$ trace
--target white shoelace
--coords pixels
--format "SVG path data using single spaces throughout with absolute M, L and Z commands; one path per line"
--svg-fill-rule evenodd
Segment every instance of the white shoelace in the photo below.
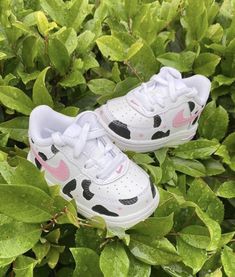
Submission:
M 138 88 L 133 91 L 133 93 L 137 99 L 148 112 L 154 112 L 156 104 L 162 108 L 166 108 L 166 98 L 170 97 L 170 100 L 175 103 L 178 97 L 184 94 L 189 97 L 196 95 L 197 93 L 196 89 L 194 88 L 183 87 L 179 89 L 177 89 L 175 84 L 176 80 L 181 78 L 174 78 L 170 70 L 165 70 L 159 74 L 153 76 L 148 82 L 144 83 Z M 162 92 L 157 92 L 155 91 L 158 85 L 165 86 L 168 93 Z
M 57 145 L 61 147 L 67 145 L 74 149 L 74 158 L 78 158 L 83 151 L 87 141 L 92 140 L 97 140 L 97 146 L 99 149 L 100 154 L 98 154 L 86 161 L 84 166 L 87 170 L 95 165 L 97 165 L 102 168 L 96 176 L 97 179 L 104 179 L 110 176 L 113 172 L 123 160 L 124 156 L 121 152 L 115 155 L 107 154 L 113 149 L 114 145 L 110 143 L 105 144 L 101 142 L 101 138 L 106 134 L 103 129 L 99 129 L 90 131 L 90 124 L 87 122 L 84 126 L 76 129 L 76 127 L 72 137 L 56 132 L 51 135 L 53 141 L 55 145 Z M 112 157 L 110 160 L 110 156 Z M 109 155 L 109 157 L 106 156 Z

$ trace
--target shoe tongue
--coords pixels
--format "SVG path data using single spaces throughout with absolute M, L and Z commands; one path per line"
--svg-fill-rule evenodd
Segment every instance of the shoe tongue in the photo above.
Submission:
M 68 127 L 66 129 L 63 134 L 70 137 L 78 136 L 82 130 L 82 128 L 87 122 L 90 126 L 90 130 L 93 130 L 99 128 L 100 125 L 99 124 L 95 115 L 91 113 L 84 113 L 86 114 L 78 115 L 77 117 L 74 123 L 73 123 Z
M 85 113 L 77 117 L 77 121 L 76 119 L 77 124 L 79 124 L 82 128 L 87 122 L 90 126 L 90 130 L 92 130 L 100 128 L 100 125 L 95 114 L 91 113 Z
M 87 123 L 90 125 L 90 131 L 95 130 L 100 128 L 100 124 L 97 120 L 97 116 L 91 113 L 86 113 L 84 114 L 78 115 L 74 123 L 73 123 L 65 130 L 63 134 L 70 137 L 75 137 L 79 136 L 82 131 L 83 126 Z M 102 142 L 103 146 L 105 144 L 105 140 L 102 140 L 102 138 L 100 138 L 96 139 L 88 140 L 84 148 L 84 152 L 85 152 L 93 157 L 100 155 L 101 151 L 101 150 L 98 144 Z M 108 154 L 107 153 L 107 158 L 110 158 L 113 157 Z
M 166 78 L 164 77 L 166 73 L 166 72 L 171 74 L 172 75 L 175 89 L 173 92 L 176 97 L 182 94 L 182 90 L 185 90 L 186 93 L 188 87 L 185 84 L 182 80 L 181 75 L 182 74 L 177 75 L 177 70 L 174 71 L 176 72 L 170 72 L 167 70 L 161 70 L 160 76 L 162 75 L 163 78 Z M 150 87 L 154 88 L 153 89 L 149 91 L 151 96 L 151 93 L 153 96 L 156 92 L 156 88 L 162 96 L 167 96 L 169 93 L 169 89 L 167 86 L 159 84 L 157 81 L 157 83 L 153 81 L 151 85 L 150 83 Z

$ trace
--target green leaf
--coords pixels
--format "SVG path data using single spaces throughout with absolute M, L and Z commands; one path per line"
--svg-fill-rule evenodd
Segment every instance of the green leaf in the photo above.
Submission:
M 89 13 L 90 13 L 93 6 L 88 4 L 88 0 L 75 0 L 67 3 L 68 10 L 66 13 L 66 26 L 71 27 L 73 27 L 77 32 L 80 28 L 82 23 Z
M 62 114 L 70 116 L 75 117 L 78 115 L 79 109 L 80 108 L 72 106 L 68 106 L 59 111 L 62 113 Z
M 221 140 L 225 135 L 227 131 L 228 123 L 228 114 L 226 110 L 222 107 L 221 106 L 217 107 L 213 101 L 208 104 L 207 105 L 204 110 L 199 121 L 199 132 L 201 136 L 210 139 L 217 138 L 215 139 Z
M 195 211 L 200 220 L 204 223 L 208 230 L 209 231 L 211 240 L 209 246 L 208 244 L 207 250 L 215 250 L 217 249 L 220 242 L 221 236 L 221 230 L 220 226 L 217 222 L 212 219 L 195 204 L 195 203 L 187 201 L 187 202 L 184 203 L 183 202 L 182 207 L 186 206 L 187 207 L 194 207 L 195 209 Z
M 74 87 L 80 84 L 85 84 L 86 81 L 85 80 L 82 73 L 78 70 L 74 69 L 75 70 L 72 70 L 69 74 L 65 76 L 65 78 L 61 81 L 59 83 L 61 86 L 66 88 L 67 87 Z
M 45 77 L 50 67 L 47 67 L 39 74 L 34 84 L 32 98 L 35 105 L 43 105 L 43 104 L 53 107 L 53 101 L 51 96 L 48 91 L 46 87 L 45 81 Z
M 66 72 L 68 68 L 70 63 L 70 59 L 68 51 L 65 46 L 59 39 L 53 38 L 54 39 L 50 39 L 48 45 L 48 53 L 51 61 L 53 65 L 58 71 L 61 75 L 64 75 Z
M 14 118 L 11 120 L 0 123 L 0 130 L 1 132 L 9 134 L 9 137 L 17 141 L 24 142 L 24 143 L 28 142 L 28 117 L 23 117 L 19 116 L 15 118 Z
M 37 262 L 36 260 L 26 256 L 20 255 L 22 256 L 17 257 L 17 259 L 15 260 L 13 269 L 16 275 L 14 276 L 19 277 L 29 277 L 33 276 L 33 270 Z
M 211 53 L 202 53 L 196 58 L 193 69 L 196 74 L 201 74 L 207 76 L 208 76 L 212 75 L 215 71 L 216 67 L 219 63 L 221 59 L 219 56 Z
M 178 236 L 177 241 L 177 249 L 179 253 L 182 258 L 183 263 L 193 269 L 193 273 L 195 274 L 201 269 L 207 258 L 206 250 L 196 248 L 187 243 L 180 238 Z
M 228 277 L 233 277 L 235 270 L 235 254 L 231 248 L 227 246 L 225 246 L 222 252 L 221 257 L 222 262 L 223 266 L 225 272 Z
M 99 267 L 99 256 L 92 250 L 88 248 L 78 247 L 80 248 L 70 248 L 70 250 L 76 263 L 76 267 L 74 271 L 73 276 L 85 276 L 89 277 L 98 276 L 96 277 L 102 276 L 102 274 Z
M 58 250 L 61 250 L 57 248 L 60 246 L 52 245 L 46 257 L 46 262 L 47 260 L 48 266 L 52 269 L 54 269 L 56 266 L 59 260 L 60 255 L 60 251 Z
M 126 233 L 125 234 L 125 229 L 121 227 L 117 227 L 107 226 L 106 238 L 114 238 L 114 237 L 118 238 L 123 241 L 126 245 L 129 245 L 130 239 L 130 235 Z
M 37 22 L 38 29 L 42 36 L 46 36 L 48 32 L 49 27 L 49 23 L 47 19 L 47 18 L 43 12 L 39 11 L 35 13 L 35 15 Z
M 76 48 L 78 44 L 78 40 L 76 32 L 73 28 L 62 28 L 57 34 L 56 32 L 57 36 L 55 36 L 59 39 L 66 48 L 70 56 L 73 53 Z
M 102 274 L 99 267 L 99 256 L 92 250 L 88 248 L 84 248 L 80 247 L 82 248 L 70 248 L 70 250 L 76 263 L 76 267 L 74 271 L 73 276 L 85 276 L 89 277 L 98 276 L 96 277 L 102 276 Z
M 223 204 L 216 196 L 209 186 L 201 179 L 195 179 L 190 186 L 190 187 L 187 193 L 187 199 L 195 203 L 205 212 L 213 219 L 219 222 L 222 222 L 224 215 L 224 208 Z
M 138 0 L 125 0 L 125 9 L 128 17 L 133 17 L 138 11 Z
M 228 153 L 235 153 L 235 132 L 234 132 L 230 134 L 225 138 L 224 142 L 223 140 L 223 145 L 225 145 L 226 146 L 228 151 L 230 152 Z
M 104 275 L 104 277 L 114 277 L 118 276 L 123 277 L 127 276 L 129 269 L 129 260 L 125 250 L 120 242 L 114 242 L 107 245 L 106 245 L 100 256 L 100 266 L 101 270 Z M 110 263 L 110 259 L 112 259 L 112 263 Z
M 226 85 L 231 85 L 234 81 L 235 83 L 235 78 L 229 77 L 222 75 L 218 75 L 214 77 L 213 81 L 218 83 L 219 86 Z
M 126 53 L 125 55 L 126 48 L 124 44 L 117 38 L 113 36 L 109 36 L 105 35 L 97 39 L 96 42 L 103 56 L 108 58 L 112 61 L 123 61 L 126 57 Z
M 228 164 L 228 166 L 231 162 L 228 150 L 227 149 L 226 145 L 220 145 L 220 146 L 214 154 L 222 158 L 223 163 Z
M 7 143 L 9 138 L 9 134 L 7 133 L 3 134 L 5 133 L 1 134 L 0 135 L 0 145 L 1 147 L 5 147 Z
M 1 52 L 0 53 L 0 60 L 3 60 L 8 57 L 7 56 L 5 53 Z
M 163 217 L 151 217 L 142 222 L 139 223 L 131 228 L 132 233 L 136 234 L 140 234 L 148 236 L 154 238 L 159 238 L 163 237 L 168 234 L 171 230 L 173 226 L 173 214 L 172 212 L 169 216 Z
M 180 231 L 179 234 L 180 237 L 184 242 L 193 247 L 201 249 L 205 249 L 209 246 L 210 242 L 210 237 L 207 228 L 199 225 L 189 225 Z
M 65 18 L 66 11 L 64 6 L 64 2 L 61 0 L 40 0 L 40 4 L 45 12 L 55 21 L 61 25 L 65 25 Z
M 9 86 L 0 86 L 0 102 L 5 106 L 8 108 L 15 110 L 25 115 L 29 115 L 32 110 L 34 107 L 34 105 L 31 99 L 21 90 L 17 88 Z
M 60 234 L 60 229 L 58 228 L 52 231 L 44 237 L 45 239 L 51 243 L 55 244 L 59 244 L 58 243 L 61 233 Z
M 83 69 L 84 70 L 86 71 L 92 68 L 96 68 L 99 67 L 99 63 L 98 62 L 93 55 L 91 55 L 87 54 L 83 59 L 84 64 Z
M 90 81 L 89 80 L 88 85 L 89 89 L 94 93 L 100 95 L 108 94 L 112 94 L 114 90 L 115 86 L 115 83 L 113 81 L 106 79 L 94 79 Z
M 20 70 L 20 68 L 17 72 L 23 83 L 26 85 L 30 82 L 36 79 L 38 76 L 40 72 L 38 71 L 36 71 L 32 73 L 27 73 L 23 71 Z
M 26 185 L 12 185 L 0 184 L 0 194 L 5 196 L 0 202 L 0 212 L 17 220 L 28 223 L 40 223 L 48 220 L 52 217 L 53 213 L 53 200 L 44 192 L 38 188 Z
M 206 171 L 204 166 L 203 165 L 203 164 L 196 160 L 189 160 L 178 158 L 174 157 L 176 158 L 172 158 L 172 161 L 174 165 L 176 171 L 178 171 L 190 176 L 195 177 L 199 177 L 204 176 L 206 175 Z
M 15 257 L 11 257 L 13 258 L 0 258 L 0 271 L 3 267 L 7 267 L 6 266 L 11 264 L 15 259 Z M 0 272 L 1 274 L 1 270 Z
M 159 217 L 163 217 L 168 216 L 172 213 L 178 210 L 179 210 L 179 205 L 177 200 L 173 194 L 169 192 L 162 189 L 163 188 L 158 188 L 160 195 L 160 201 L 158 206 L 155 212 L 155 216 Z
M 141 165 L 145 164 L 149 164 L 154 163 L 154 160 L 147 154 L 139 153 L 135 153 L 132 157 L 133 161 L 136 162 L 136 163 Z
M 206 10 L 204 0 L 200 0 L 196 1 L 192 0 L 188 0 L 187 3 L 185 17 L 182 18 L 181 23 L 186 30 L 187 30 L 186 43 L 189 44 L 193 42 L 194 41 L 200 41 L 205 35 L 207 31 L 208 25 L 207 11 Z
M 147 164 L 143 164 L 143 167 L 149 171 L 150 175 L 153 179 L 153 181 L 155 185 L 159 184 L 162 178 L 162 169 L 160 167 L 154 166 Z
M 113 93 L 112 97 L 118 97 L 123 96 L 130 91 L 136 87 L 139 83 L 139 79 L 132 77 L 127 77 L 126 79 L 117 83 L 115 88 L 114 91 L 114 95 Z
M 232 232 L 226 233 L 225 233 L 221 235 L 221 239 L 219 245 L 219 247 L 222 247 L 230 242 L 233 238 L 235 234 L 235 231 Z
M 209 218 L 207 214 L 202 212 L 200 209 L 196 208 L 196 212 L 198 216 L 204 223 L 207 227 L 209 231 L 211 239 L 210 245 L 207 248 L 207 250 L 215 250 L 218 246 L 220 241 L 221 235 L 221 229 L 219 224 L 215 221 L 210 218 Z
M 216 193 L 219 196 L 225 198 L 235 198 L 235 181 L 227 181 L 223 183 L 219 188 Z
M 158 63 L 151 47 L 145 43 L 143 45 L 126 63 L 130 69 L 138 79 L 142 81 L 145 80 L 149 80 L 150 77 L 157 72 L 159 68 L 159 64 Z
M 153 240 L 151 237 L 139 235 L 131 235 L 131 238 L 129 248 L 132 254 L 137 258 L 145 263 L 152 265 L 166 265 L 175 262 L 182 260 L 173 245 L 165 238 L 163 238 L 159 240 Z
M 136 259 L 133 255 L 129 255 L 129 259 L 130 263 L 129 271 L 127 277 L 149 277 L 151 273 L 151 266 L 140 261 Z
M 207 176 L 211 176 L 218 175 L 224 172 L 225 170 L 225 169 L 221 163 L 221 162 L 215 159 L 211 158 L 209 159 L 208 159 L 204 161 L 203 162 L 204 165 L 206 169 Z
M 22 55 L 23 64 L 28 68 L 30 68 L 30 69 L 35 67 L 35 61 L 39 51 L 40 39 L 34 36 L 27 36 L 23 42 Z
M 132 43 L 131 47 L 128 49 L 126 59 L 129 60 L 138 53 L 143 46 L 144 45 L 142 41 L 140 40 L 136 41 L 133 45 Z
M 100 249 L 100 245 L 102 244 L 103 240 L 104 239 L 100 236 L 99 235 L 96 229 L 90 228 L 81 227 L 76 231 L 75 240 L 76 247 L 87 247 L 96 251 Z
M 203 139 L 198 139 L 200 140 L 190 141 L 185 144 L 181 145 L 180 145 L 175 149 L 173 153 L 177 156 L 182 158 L 189 159 L 201 159 L 208 158 L 218 149 L 219 145 L 219 143 L 215 141 Z
M 222 26 L 218 23 L 214 24 L 210 26 L 209 27 L 207 31 L 207 35 L 206 36 L 215 43 L 219 43 L 221 40 L 223 36 L 223 30 Z
M 89 51 L 93 43 L 95 38 L 95 34 L 92 32 L 88 30 L 86 30 L 78 36 L 77 49 L 78 53 L 83 54 L 84 54 Z
M 160 164 L 161 165 L 163 164 L 167 156 L 167 154 L 168 148 L 162 148 L 154 152 L 155 156 Z
M 38 260 L 40 264 L 42 260 L 47 255 L 49 251 L 51 246 L 49 242 L 47 242 L 47 241 L 43 243 L 39 242 L 35 245 L 34 246 L 32 249 L 32 251 L 33 251 L 35 255 L 37 260 Z
M 186 267 L 182 262 L 180 263 L 175 263 L 168 265 L 166 265 L 162 266 L 162 267 L 167 274 L 166 277 L 170 276 L 177 277 L 194 277 L 193 273 L 192 275 L 192 270 L 188 267 Z
M 170 66 L 175 68 L 182 72 L 186 72 L 191 70 L 196 54 L 190 51 L 186 51 L 188 52 L 176 53 L 170 53 L 172 52 L 165 53 L 159 56 L 158 56 L 157 60 L 163 64 L 165 66 Z
M 36 243 L 39 239 L 41 234 L 41 227 L 37 224 L 28 224 L 16 221 L 5 216 L 0 214 L 0 258 L 8 258 L 15 257 L 26 252 L 32 248 Z
M 15 168 L 11 167 L 7 162 L 0 162 L 0 172 L 2 176 L 6 181 L 9 184 L 26 184 L 35 187 L 37 187 L 42 190 L 48 194 L 49 192 L 48 186 L 44 178 L 44 174 L 39 171 L 32 163 L 25 159 L 18 157 L 19 163 Z
M 166 157 L 164 161 L 161 165 L 162 172 L 162 176 L 161 183 L 165 183 L 171 180 L 173 177 L 175 173 L 175 170 L 174 165 L 172 159 L 171 159 L 168 157 Z
M 223 277 L 219 275 L 212 275 L 210 276 L 209 272 L 213 272 L 217 270 L 219 266 L 221 269 L 222 267 L 220 256 L 220 252 L 218 252 L 213 254 L 208 258 L 208 259 L 203 266 L 203 267 L 199 274 L 203 276 L 203 275 L 207 277 Z

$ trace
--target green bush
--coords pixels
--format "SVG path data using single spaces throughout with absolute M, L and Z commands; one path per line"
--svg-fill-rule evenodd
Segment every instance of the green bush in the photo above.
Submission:
M 235 211 L 235 28 L 235 0 L 218 1 L 212 0 L 105 0 L 101 1 L 75 0 L 68 1 L 56 0 L 0 0 L 0 123 L 0 276 L 40 276 L 123 277 L 171 276 L 184 277 L 194 276 L 205 277 L 235 276 Z M 210 99 L 202 115 L 196 139 L 174 149 L 164 148 L 153 153 L 143 154 L 130 154 L 131 158 L 148 172 L 158 187 L 161 195 L 160 204 L 153 217 L 127 231 L 106 229 L 102 221 L 96 226 L 90 222 L 77 216 L 75 203 L 65 201 L 59 194 L 59 186 L 48 187 L 41 173 L 26 160 L 28 143 L 27 138 L 28 116 L 35 105 L 46 104 L 64 114 L 75 116 L 79 111 L 93 109 L 111 98 L 123 95 L 159 71 L 161 65 L 172 66 L 180 70 L 185 77 L 196 73 L 208 76 L 213 81 Z

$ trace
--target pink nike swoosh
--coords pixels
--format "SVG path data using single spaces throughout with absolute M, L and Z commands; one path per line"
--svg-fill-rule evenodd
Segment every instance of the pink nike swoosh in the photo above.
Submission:
M 42 166 L 43 167 L 53 176 L 57 179 L 61 181 L 66 181 L 69 177 L 69 169 L 65 162 L 62 160 L 60 161 L 58 166 L 57 167 L 53 167 L 51 166 L 39 156 L 33 148 L 31 148 L 34 155 Z
M 184 116 L 184 110 L 180 110 L 182 111 L 178 112 L 173 120 L 173 127 L 176 128 L 181 127 L 188 124 L 189 123 L 191 123 L 199 114 L 199 112 L 196 114 L 190 116 L 186 118 Z
M 122 171 L 123 167 L 123 166 L 122 164 L 116 171 L 119 175 Z

